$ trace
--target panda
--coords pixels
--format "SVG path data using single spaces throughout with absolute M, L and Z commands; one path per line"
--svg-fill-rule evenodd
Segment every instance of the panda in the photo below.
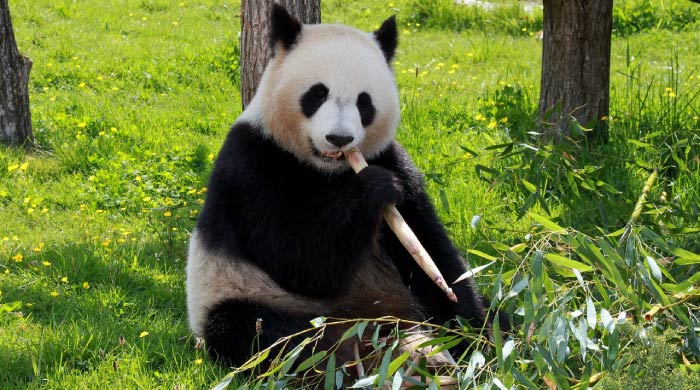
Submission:
M 451 302 L 420 268 L 381 218 L 384 206 L 395 204 L 449 282 L 466 272 L 464 262 L 447 235 L 425 191 L 421 174 L 394 138 L 400 116 L 398 94 L 391 64 L 398 43 L 395 17 L 389 18 L 371 34 L 342 25 L 302 25 L 281 6 L 274 5 L 271 15 L 270 43 L 274 53 L 262 76 L 256 95 L 233 125 L 213 166 L 205 202 L 190 239 L 186 273 L 187 308 L 192 332 L 203 338 L 210 357 L 225 364 L 239 366 L 251 356 L 253 343 L 263 349 L 280 338 L 310 328 L 310 320 L 320 316 L 347 318 L 376 318 L 385 316 L 457 326 L 456 317 L 462 317 L 479 329 L 487 323 L 486 300 L 476 293 L 470 279 L 451 286 L 460 303 Z M 369 162 L 369 166 L 355 175 L 342 153 L 357 147 Z M 334 344 L 345 329 L 329 330 L 319 346 L 324 349 Z M 335 352 L 338 361 L 354 360 L 351 350 Z M 262 319 L 262 332 L 255 326 Z

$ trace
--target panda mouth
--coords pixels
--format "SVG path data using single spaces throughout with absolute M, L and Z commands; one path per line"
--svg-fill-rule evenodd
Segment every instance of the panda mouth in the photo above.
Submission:
M 320 154 L 322 157 L 334 159 L 339 159 L 343 157 L 343 155 L 342 151 L 336 151 L 334 152 L 320 152 Z
M 312 147 L 314 155 L 318 158 L 322 160 L 327 162 L 340 161 L 345 159 L 343 152 L 339 150 L 333 151 L 321 151 L 314 147 Z

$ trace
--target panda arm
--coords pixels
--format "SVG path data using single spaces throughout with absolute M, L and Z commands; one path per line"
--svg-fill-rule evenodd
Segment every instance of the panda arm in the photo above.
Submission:
M 451 302 L 444 293 L 420 268 L 386 224 L 383 229 L 383 245 L 389 256 L 396 264 L 402 275 L 403 279 L 434 321 L 442 323 L 458 315 L 470 320 L 474 326 L 481 326 L 484 320 L 483 299 L 475 290 L 470 279 L 455 285 L 451 283 L 467 270 L 463 260 L 449 238 L 426 193 L 421 176 L 404 150 L 395 144 L 393 150 L 380 163 L 395 171 L 404 184 L 404 201 L 397 208 L 432 258 L 447 282 L 458 297 L 458 303 Z

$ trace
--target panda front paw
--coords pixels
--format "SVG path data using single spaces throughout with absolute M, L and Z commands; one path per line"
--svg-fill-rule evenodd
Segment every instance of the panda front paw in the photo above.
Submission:
M 391 171 L 383 167 L 376 165 L 370 165 L 358 173 L 357 178 L 365 201 L 377 207 L 383 207 L 389 204 L 400 204 L 403 200 L 403 183 L 397 175 Z

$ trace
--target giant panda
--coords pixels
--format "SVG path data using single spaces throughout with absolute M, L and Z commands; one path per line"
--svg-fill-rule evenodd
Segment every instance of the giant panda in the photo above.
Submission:
M 399 118 L 399 99 L 391 64 L 397 45 L 397 28 L 394 16 L 387 20 L 371 34 L 342 25 L 302 25 L 282 7 L 275 4 L 271 14 L 270 43 L 274 53 L 262 76 L 256 95 L 233 125 L 219 153 L 209 180 L 206 199 L 190 239 L 186 275 L 187 308 L 192 332 L 203 338 L 210 357 L 229 365 L 240 365 L 250 357 L 253 343 L 263 349 L 282 337 L 310 327 L 310 320 L 319 316 L 349 318 L 375 318 L 386 316 L 456 326 L 455 318 L 462 317 L 478 328 L 486 322 L 485 300 L 477 294 L 469 279 L 452 286 L 460 303 L 452 303 L 419 267 L 382 220 L 382 208 L 394 202 L 449 282 L 466 272 L 464 262 L 447 235 L 425 191 L 421 174 L 394 138 Z M 355 175 L 342 153 L 357 147 L 370 163 L 368 167 Z M 320 348 L 332 346 L 342 330 L 327 333 Z M 337 360 L 352 360 L 352 352 L 337 351 Z

